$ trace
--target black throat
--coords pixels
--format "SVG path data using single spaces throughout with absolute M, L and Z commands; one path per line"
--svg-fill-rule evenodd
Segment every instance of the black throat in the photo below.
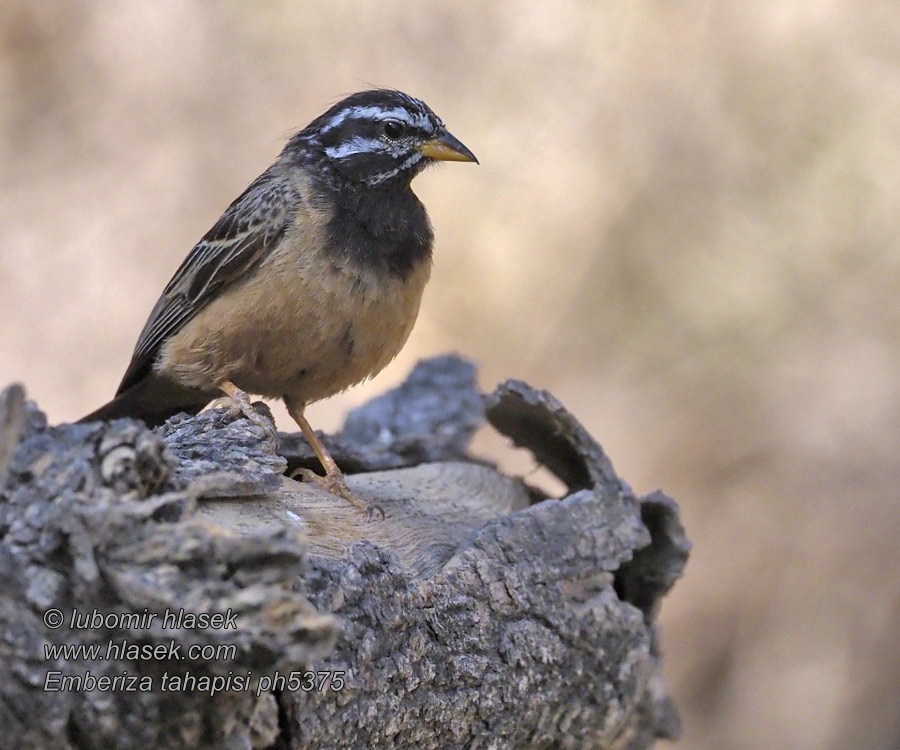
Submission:
M 346 184 L 339 189 L 330 191 L 334 202 L 334 214 L 327 227 L 328 237 L 327 247 L 337 256 L 377 272 L 404 277 L 432 255 L 433 233 L 425 208 L 410 188 L 409 181 L 392 181 L 382 185 Z

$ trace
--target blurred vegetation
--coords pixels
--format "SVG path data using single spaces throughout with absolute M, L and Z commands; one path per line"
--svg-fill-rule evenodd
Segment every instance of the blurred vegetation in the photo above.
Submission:
M 638 491 L 661 486 L 681 502 L 695 550 L 686 576 L 663 607 L 667 677 L 683 711 L 686 748 L 896 748 L 900 740 L 900 645 L 896 637 L 900 582 L 896 534 L 900 524 L 900 305 L 896 291 L 900 260 L 900 5 L 877 0 L 601 4 L 588 0 L 507 3 L 293 2 L 5 2 L 0 11 L 0 383 L 21 379 L 54 421 L 76 418 L 112 395 L 152 302 L 185 254 L 223 209 L 274 157 L 285 137 L 343 94 L 375 84 L 399 88 L 424 98 L 481 160 L 482 166 L 435 169 L 415 182 L 437 229 L 436 267 L 417 329 L 400 359 L 374 382 L 309 410 L 316 426 L 333 429 L 346 409 L 401 379 L 417 357 L 457 349 L 480 363 L 485 388 L 510 375 L 551 389 L 585 421 Z M 522 471 L 533 468 L 483 435 L 478 446 Z

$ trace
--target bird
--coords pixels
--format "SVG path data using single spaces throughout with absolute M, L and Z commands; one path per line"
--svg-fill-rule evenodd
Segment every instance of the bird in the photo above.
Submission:
M 234 410 L 264 428 L 277 443 L 273 428 L 251 405 L 250 394 L 283 401 L 323 467 L 325 476 L 301 469 L 302 480 L 316 483 L 372 515 L 372 508 L 349 490 L 344 475 L 303 414 L 305 407 L 373 377 L 397 356 L 412 331 L 431 271 L 434 233 L 425 208 L 411 188 L 412 179 L 436 161 L 479 162 L 424 101 L 393 89 L 374 89 L 348 95 L 290 138 L 275 161 L 240 194 L 190 252 L 167 284 L 144 325 L 114 399 L 79 420 L 84 423 L 132 416 L 154 428 L 180 412 L 195 414 L 222 396 Z

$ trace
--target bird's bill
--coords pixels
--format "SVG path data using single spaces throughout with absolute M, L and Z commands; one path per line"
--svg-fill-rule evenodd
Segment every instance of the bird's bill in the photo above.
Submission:
M 419 146 L 419 151 L 426 157 L 436 160 L 470 162 L 478 163 L 477 158 L 464 144 L 451 134 L 445 131 L 437 137 Z

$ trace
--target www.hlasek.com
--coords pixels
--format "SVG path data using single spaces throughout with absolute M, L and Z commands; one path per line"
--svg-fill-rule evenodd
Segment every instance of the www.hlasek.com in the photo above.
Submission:
M 154 675 L 130 673 L 126 670 L 114 673 L 84 671 L 78 675 L 60 669 L 46 672 L 44 691 L 148 692 L 156 689 L 166 692 L 203 692 L 211 695 L 227 691 L 253 691 L 258 696 L 271 690 L 305 691 L 340 691 L 345 687 L 344 670 L 335 670 L 276 672 L 271 675 L 257 675 L 252 672 L 219 674 L 194 674 L 189 671 L 176 672 L 169 670 Z M 175 640 L 151 643 L 115 637 L 104 642 L 76 643 L 44 643 L 44 656 L 47 661 L 76 663 L 130 661 L 235 661 L 238 646 L 227 643 L 186 645 Z M 191 613 L 183 609 L 154 613 L 146 609 L 139 613 L 129 612 L 102 613 L 95 609 L 89 612 L 74 610 L 67 617 L 61 610 L 51 609 L 44 613 L 43 620 L 48 629 L 57 630 L 67 624 L 70 631 L 87 630 L 151 630 L 157 638 L 160 630 L 209 630 L 224 631 L 237 629 L 237 614 L 230 609 L 223 613 Z

